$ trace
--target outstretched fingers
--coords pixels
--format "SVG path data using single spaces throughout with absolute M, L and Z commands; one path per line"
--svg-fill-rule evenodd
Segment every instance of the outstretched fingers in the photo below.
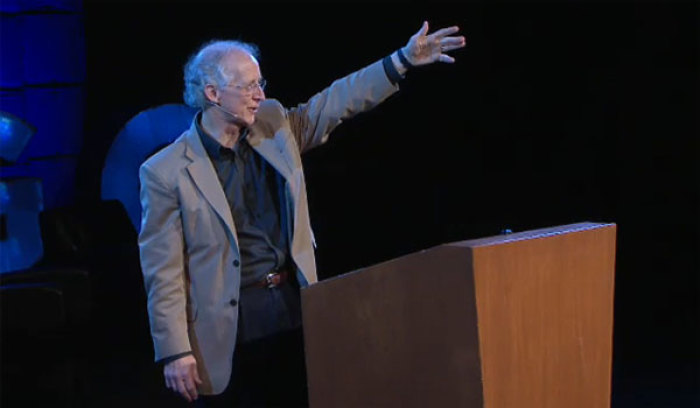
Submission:
M 431 34 L 431 36 L 436 37 L 441 39 L 442 38 L 458 32 L 460 27 L 456 26 L 450 26 L 452 27 L 448 27 L 440 29 Z
M 462 36 L 457 37 L 446 37 L 440 40 L 440 47 L 442 52 L 449 51 L 456 49 L 461 48 L 465 46 L 466 42 L 465 38 Z
M 439 29 L 428 35 L 429 27 L 428 21 L 424 21 L 421 27 L 409 40 L 408 44 L 403 50 L 407 58 L 411 64 L 417 66 L 429 64 L 435 62 L 453 63 L 456 59 L 444 53 L 464 47 L 466 43 L 465 37 L 461 35 L 453 35 L 459 32 L 460 28 L 456 25 Z
M 442 54 L 438 57 L 438 61 L 445 63 L 454 63 L 455 61 L 456 60 L 452 57 L 446 54 Z
M 429 25 L 427 21 L 424 21 L 421 27 L 415 35 L 416 36 L 424 36 L 428 33 L 429 27 Z

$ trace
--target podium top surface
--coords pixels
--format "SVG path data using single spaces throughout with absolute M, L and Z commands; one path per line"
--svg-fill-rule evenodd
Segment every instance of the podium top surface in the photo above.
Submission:
M 572 224 L 551 227 L 495 236 L 449 243 L 448 246 L 478 247 L 502 244 L 519 241 L 536 239 L 559 235 L 608 227 L 615 226 L 614 223 L 581 222 Z
M 442 247 L 478 248 L 511 243 L 521 241 L 540 239 L 554 236 L 593 230 L 598 229 L 616 227 L 615 223 L 582 222 L 578 223 L 543 228 L 508 234 L 440 244 L 434 247 L 419 251 L 416 253 L 424 253 L 431 250 Z M 302 291 L 327 284 L 337 280 L 361 273 L 367 269 L 367 267 L 361 268 L 330 277 L 306 287 L 302 288 Z M 372 266 L 388 265 L 416 254 L 408 254 L 395 259 L 385 261 Z

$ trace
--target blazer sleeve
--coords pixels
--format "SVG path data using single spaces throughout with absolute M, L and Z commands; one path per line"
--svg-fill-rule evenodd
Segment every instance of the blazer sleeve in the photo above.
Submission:
M 330 86 L 313 96 L 306 102 L 288 110 L 287 115 L 301 153 L 326 142 L 330 132 L 345 120 L 357 114 L 371 109 L 399 90 L 398 85 L 390 81 L 380 60 L 343 78 L 335 80 Z
M 170 356 L 191 351 L 188 335 L 186 308 L 186 285 L 184 241 L 179 202 L 174 187 L 169 186 L 145 163 L 140 169 L 142 218 L 139 236 L 140 259 L 146 292 L 150 326 L 155 350 L 155 360 L 158 361 Z

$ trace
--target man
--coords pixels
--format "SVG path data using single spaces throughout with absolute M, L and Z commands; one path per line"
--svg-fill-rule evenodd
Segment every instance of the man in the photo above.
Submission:
M 446 52 L 465 46 L 465 38 L 456 34 L 458 27 L 448 27 L 429 34 L 427 21 L 403 48 L 379 61 L 338 80 L 306 102 L 288 110 L 276 101 L 266 99 L 255 46 L 235 41 L 219 41 L 207 44 L 193 55 L 185 68 L 185 102 L 200 109 L 188 131 L 140 166 L 142 219 L 139 241 L 142 269 L 148 297 L 148 308 L 156 360 L 163 363 L 166 386 L 189 400 L 210 406 L 231 401 L 250 406 L 305 406 L 306 398 L 299 288 L 317 281 L 312 231 L 310 226 L 301 153 L 325 142 L 336 125 L 358 113 L 372 108 L 397 91 L 399 82 L 409 68 L 436 62 L 455 62 Z

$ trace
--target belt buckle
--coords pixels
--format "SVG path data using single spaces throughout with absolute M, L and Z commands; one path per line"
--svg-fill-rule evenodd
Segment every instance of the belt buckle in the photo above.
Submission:
M 265 276 L 266 286 L 269 289 L 276 287 L 278 284 L 274 282 L 275 277 L 279 277 L 279 273 L 274 272 L 270 272 L 272 273 L 269 273 Z

